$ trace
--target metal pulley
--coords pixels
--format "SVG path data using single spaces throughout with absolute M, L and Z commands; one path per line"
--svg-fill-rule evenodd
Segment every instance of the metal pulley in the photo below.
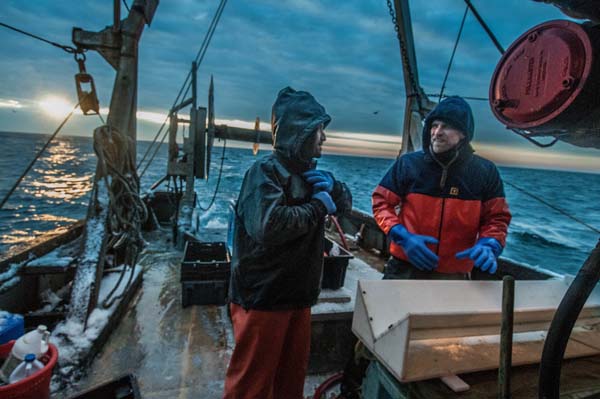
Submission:
M 92 115 L 99 114 L 99 103 L 93 78 L 90 74 L 87 73 L 85 66 L 86 57 L 84 53 L 80 52 L 75 54 L 74 57 L 79 67 L 79 73 L 75 74 L 75 79 L 79 104 L 80 107 L 84 115 Z

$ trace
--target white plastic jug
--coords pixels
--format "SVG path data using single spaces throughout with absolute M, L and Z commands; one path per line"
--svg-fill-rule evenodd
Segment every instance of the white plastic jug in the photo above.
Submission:
M 9 378 L 9 383 L 11 384 L 15 383 L 40 371 L 44 368 L 44 364 L 36 359 L 36 356 L 33 354 L 26 354 L 23 362 L 19 364 L 11 374 Z
M 10 353 L 24 362 L 26 354 L 34 354 L 38 360 L 48 351 L 48 340 L 50 335 L 45 325 L 39 325 L 36 330 L 30 331 L 18 339 L 16 341 Z
M 8 383 L 9 377 L 19 364 L 23 362 L 27 354 L 34 354 L 36 359 L 40 359 L 48 350 L 48 340 L 50 335 L 45 325 L 39 325 L 37 329 L 29 332 L 17 339 L 13 346 L 10 354 L 0 369 L 0 380 Z

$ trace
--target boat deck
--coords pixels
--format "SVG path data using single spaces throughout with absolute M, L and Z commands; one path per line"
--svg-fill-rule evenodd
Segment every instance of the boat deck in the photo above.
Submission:
M 144 270 L 143 288 L 138 291 L 121 321 L 111 334 L 106 344 L 87 369 L 85 375 L 76 385 L 54 393 L 52 398 L 68 398 L 78 393 L 127 374 L 134 374 L 138 381 L 141 397 L 145 399 L 190 398 L 221 399 L 225 374 L 234 344 L 232 330 L 226 306 L 190 306 L 182 309 L 181 301 L 180 264 L 183 252 L 174 249 L 167 232 L 155 231 L 145 238 L 153 244 L 144 250 L 139 262 Z M 308 376 L 305 385 L 305 398 L 312 398 L 315 388 L 335 371 L 341 370 L 353 347 L 354 338 L 347 336 L 353 312 L 357 280 L 380 279 L 383 262 L 381 257 L 361 251 L 349 264 L 344 287 L 337 291 L 324 290 L 319 303 L 313 309 L 313 337 L 318 336 L 313 342 L 310 367 L 314 373 Z M 460 375 L 471 387 L 470 391 L 455 395 L 438 379 L 400 385 L 401 397 L 420 398 L 497 398 L 497 370 Z M 600 356 L 565 361 L 561 383 L 565 398 L 583 398 L 600 391 Z M 516 399 L 536 397 L 538 365 L 513 368 L 512 397 Z M 204 238 L 208 241 L 224 241 L 224 231 L 212 231 Z M 323 323 L 316 329 L 321 335 L 315 334 L 315 323 Z
M 197 398 L 218 399 L 222 397 L 225 373 L 234 345 L 232 330 L 225 306 L 189 306 L 182 309 L 181 302 L 180 264 L 183 252 L 174 249 L 170 242 L 157 240 L 152 236 L 152 247 L 144 251 L 139 262 L 144 267 L 144 279 L 142 285 L 117 328 L 113 331 L 104 347 L 89 367 L 84 378 L 79 381 L 76 386 L 54 394 L 54 398 L 65 398 L 126 374 L 136 374 L 142 398 L 147 399 Z M 345 285 L 337 296 L 347 298 L 340 301 L 331 290 L 324 290 L 325 301 L 313 307 L 313 318 L 323 318 L 325 314 L 333 315 L 333 319 L 347 323 L 345 330 L 349 331 L 354 302 L 357 279 L 381 279 L 381 274 L 371 269 L 362 261 L 353 258 L 348 268 Z M 333 373 L 327 372 L 307 377 L 305 395 L 311 398 L 316 386 Z M 223 241 L 224 237 L 218 232 L 211 232 L 210 240 Z M 160 236 L 161 232 L 155 232 L 151 235 Z

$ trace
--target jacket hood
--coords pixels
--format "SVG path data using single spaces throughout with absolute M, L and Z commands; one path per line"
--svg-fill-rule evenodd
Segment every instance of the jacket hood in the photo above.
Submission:
M 431 125 L 434 120 L 441 120 L 462 131 L 465 135 L 465 139 L 466 143 L 470 143 L 474 135 L 474 120 L 472 111 L 470 106 L 463 98 L 456 96 L 450 96 L 441 101 L 427 116 L 424 124 L 422 136 L 422 147 L 425 152 L 430 147 L 431 129 Z
M 319 124 L 323 123 L 325 128 L 330 122 L 331 118 L 322 105 L 318 103 L 310 93 L 303 91 L 296 91 L 290 87 L 286 87 L 279 92 L 276 100 L 272 108 L 271 125 L 272 129 L 273 145 L 276 152 L 293 161 L 307 162 L 311 161 L 301 159 L 300 152 L 302 145 L 315 131 Z

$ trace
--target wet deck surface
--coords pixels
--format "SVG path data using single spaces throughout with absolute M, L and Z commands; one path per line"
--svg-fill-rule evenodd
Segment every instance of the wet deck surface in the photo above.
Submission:
M 141 257 L 139 262 L 145 270 L 143 284 L 118 327 L 112 333 L 107 344 L 93 361 L 85 377 L 79 381 L 75 387 L 55 394 L 53 398 L 66 398 L 126 374 L 135 373 L 140 389 L 141 397 L 147 399 L 201 398 L 206 399 L 222 399 L 225 372 L 234 346 L 232 330 L 225 306 L 192 306 L 181 308 L 181 284 L 179 280 L 179 271 L 182 252 L 174 250 L 170 242 L 153 240 L 157 237 L 147 237 L 147 241 L 153 238 L 152 245 Z M 305 395 L 312 398 L 315 387 L 331 374 L 308 377 L 305 386 Z
M 233 339 L 225 307 L 211 306 L 197 306 L 181 307 L 181 293 L 179 277 L 179 269 L 182 253 L 173 249 L 170 243 L 153 241 L 152 248 L 141 257 L 140 263 L 144 266 L 144 282 L 133 303 L 116 330 L 112 332 L 108 342 L 89 368 L 87 376 L 77 384 L 76 391 L 80 392 L 124 374 L 132 373 L 136 375 L 143 399 L 166 398 L 221 398 L 224 374 L 232 351 Z M 67 397 L 74 393 L 70 391 L 60 393 L 55 397 Z

